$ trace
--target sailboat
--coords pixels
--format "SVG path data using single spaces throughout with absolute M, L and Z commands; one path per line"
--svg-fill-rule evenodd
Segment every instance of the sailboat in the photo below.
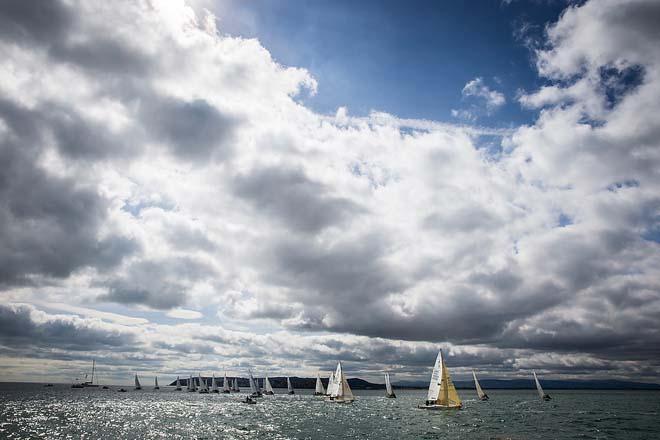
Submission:
M 264 386 L 265 390 L 263 394 L 266 395 L 274 395 L 274 391 L 267 375 L 266 374 L 264 381 Z
M 209 393 L 208 384 L 205 379 L 202 378 L 201 373 L 199 376 L 200 385 L 199 392 L 201 394 L 207 394 Z
M 287 384 L 288 394 L 291 395 L 295 394 L 295 392 L 289 377 L 287 375 Z
M 180 382 L 179 376 L 177 376 L 176 382 L 176 386 L 175 391 L 181 391 L 182 389 Z
M 334 381 L 334 372 L 331 372 L 331 373 L 328 379 L 328 385 L 326 391 L 326 396 L 329 396 L 331 393 L 331 389 L 333 385 Z
M 546 394 L 542 388 L 540 383 L 534 370 L 533 372 L 533 376 L 534 378 L 537 391 L 541 399 L 545 401 L 551 400 L 551 397 L 547 394 Z
M 135 390 L 141 390 L 142 388 L 138 378 L 137 372 L 135 375 L 134 382 L 135 386 L 134 387 Z
M 197 391 L 197 386 L 196 388 L 195 382 L 192 376 L 193 375 L 190 375 L 188 380 L 188 384 L 187 391 L 189 392 L 193 392 Z
M 477 392 L 479 399 L 483 401 L 489 400 L 489 396 L 484 392 L 479 383 L 474 370 L 472 370 L 472 372 L 475 384 L 475 388 Z
M 98 384 L 94 384 L 95 372 L 95 360 L 93 360 L 92 370 L 91 375 L 91 380 L 89 381 L 85 381 L 82 383 L 83 387 L 96 387 L 100 386 Z M 86 379 L 87 378 L 87 374 L 85 374 Z
M 330 395 L 326 400 L 327 401 L 338 403 L 352 403 L 355 399 L 351 389 L 343 372 L 341 362 L 338 363 L 332 384 L 328 386 Z
M 259 385 L 257 385 L 253 376 L 251 370 L 248 370 L 249 376 L 249 381 L 251 392 L 251 397 L 262 397 L 262 393 L 261 392 L 257 387 Z
M 159 390 L 160 388 L 158 384 L 158 380 L 156 375 L 154 385 L 154 390 Z
M 324 388 L 320 377 L 320 373 L 317 373 L 317 376 L 315 390 L 314 395 L 317 396 L 324 396 L 326 393 L 325 388 Z
M 427 409 L 462 409 L 462 402 L 450 377 L 449 371 L 446 366 L 443 359 L 442 350 L 440 350 L 435 363 L 426 400 L 424 405 L 418 405 L 418 408 Z
M 232 387 L 231 392 L 240 392 L 240 389 L 238 385 L 238 379 L 236 378 L 234 378 Z
M 219 393 L 219 391 L 216 378 L 215 377 L 214 373 L 213 372 L 212 378 L 212 382 L 211 392 L 214 393 Z
M 226 371 L 225 370 L 224 375 L 223 386 L 222 393 L 230 393 L 230 386 L 229 381 L 227 377 Z
M 392 389 L 389 373 L 385 371 L 385 379 L 386 393 L 386 397 L 389 398 L 396 398 L 396 396 Z

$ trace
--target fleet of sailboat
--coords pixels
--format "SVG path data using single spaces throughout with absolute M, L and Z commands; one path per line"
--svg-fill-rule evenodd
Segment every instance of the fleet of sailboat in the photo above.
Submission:
M 484 392 L 479 383 L 476 374 L 474 370 L 472 370 L 472 374 L 474 379 L 475 386 L 479 399 L 483 401 L 489 400 L 489 396 Z
M 462 409 L 462 402 L 450 377 L 449 371 L 445 364 L 443 357 L 442 350 L 440 350 L 436 359 L 430 382 L 426 402 L 422 405 L 418 405 L 418 408 L 435 410 L 446 409 Z
M 462 409 L 462 403 L 445 362 L 442 350 L 439 350 L 434 366 L 429 385 L 426 401 L 417 407 L 423 409 Z M 342 362 L 338 362 L 335 371 L 330 373 L 327 388 L 324 387 L 319 371 L 317 375 L 314 392 L 314 396 L 326 396 L 326 401 L 338 403 L 353 403 L 355 399 L 343 369 Z M 252 398 L 275 394 L 267 374 L 263 379 L 264 391 L 262 392 L 258 379 L 253 376 L 252 371 L 248 368 L 248 377 L 250 388 L 250 394 L 246 399 L 245 403 L 256 403 Z M 218 379 L 212 374 L 210 393 L 221 393 L 241 392 L 238 383 L 238 378 L 234 378 L 232 383 L 225 370 L 221 392 Z M 189 376 L 186 385 L 187 390 L 191 392 L 197 391 L 202 394 L 209 393 L 208 381 L 199 374 L 198 377 Z M 94 383 L 95 373 L 95 361 L 93 361 L 90 381 L 86 380 L 73 384 L 72 388 L 99 387 Z M 472 370 L 475 389 L 479 400 L 486 401 L 490 398 L 482 388 L 477 377 L 476 372 Z M 535 371 L 531 371 L 539 397 L 545 401 L 552 399 L 543 389 Z M 397 398 L 392 386 L 389 372 L 384 372 L 385 389 L 387 398 Z M 292 396 L 295 392 L 290 377 L 286 375 L 287 391 Z M 142 388 L 137 372 L 134 376 L 134 390 L 142 390 Z M 181 379 L 178 375 L 175 382 L 175 391 L 182 391 Z M 154 376 L 154 390 L 160 390 L 157 376 Z M 121 388 L 117 391 L 125 392 L 125 388 Z
M 389 372 L 384 372 L 385 376 L 386 396 L 388 398 L 396 398 L 396 396 L 394 392 L 393 391 L 392 386 L 390 380 Z
M 546 394 L 542 388 L 540 383 L 535 372 L 536 371 L 533 371 L 533 375 L 538 394 L 541 399 L 545 401 L 551 400 L 551 397 L 547 394 Z

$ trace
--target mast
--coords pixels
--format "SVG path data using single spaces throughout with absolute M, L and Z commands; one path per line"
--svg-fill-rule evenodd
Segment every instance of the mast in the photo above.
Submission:
M 91 381 L 90 383 L 92 384 L 94 383 L 95 367 L 95 359 L 93 359 L 93 366 L 92 370 Z

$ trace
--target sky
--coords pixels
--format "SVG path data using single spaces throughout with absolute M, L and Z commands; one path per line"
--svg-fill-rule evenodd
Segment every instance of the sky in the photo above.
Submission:
M 390 371 L 394 381 L 427 381 L 438 350 L 442 348 L 455 379 L 466 379 L 474 367 L 482 378 L 528 378 L 532 370 L 554 379 L 625 379 L 660 383 L 660 31 L 660 3 L 650 0 L 566 2 L 555 1 L 419 2 L 266 2 L 155 0 L 104 2 L 71 0 L 3 2 L 0 8 L 0 318 L 0 380 L 71 382 L 96 361 L 102 381 L 127 384 L 137 371 L 143 378 L 212 373 L 311 376 L 328 373 L 340 359 L 349 376 L 382 382 L 382 371 Z

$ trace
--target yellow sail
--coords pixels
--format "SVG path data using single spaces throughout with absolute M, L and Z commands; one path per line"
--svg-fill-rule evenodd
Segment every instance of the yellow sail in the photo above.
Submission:
M 438 398 L 436 404 L 449 407 L 460 407 L 462 404 L 461 400 L 453 383 L 450 376 L 449 372 L 444 363 L 444 358 L 442 361 L 442 374 Z

